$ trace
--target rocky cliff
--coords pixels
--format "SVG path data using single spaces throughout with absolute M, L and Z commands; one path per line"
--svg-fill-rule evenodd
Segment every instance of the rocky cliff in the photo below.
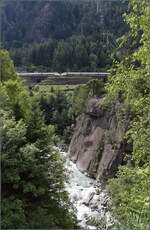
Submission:
M 98 99 L 94 98 L 90 99 L 88 104 L 83 115 L 78 121 L 69 147 L 69 151 L 71 155 L 74 162 L 76 162 L 77 167 L 83 172 L 87 172 L 89 175 L 101 180 L 106 180 L 114 176 L 118 168 L 119 164 L 123 163 L 124 152 L 130 153 L 133 147 L 126 143 L 124 136 L 125 131 L 128 129 L 129 123 L 124 119 L 121 120 L 120 117 L 124 117 L 126 113 L 123 107 L 119 102 L 111 105 L 111 108 L 106 108 L 103 104 L 104 96 Z

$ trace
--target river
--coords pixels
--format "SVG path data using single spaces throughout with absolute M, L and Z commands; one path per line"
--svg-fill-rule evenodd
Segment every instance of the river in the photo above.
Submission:
M 77 210 L 77 218 L 80 226 L 84 229 L 94 230 L 99 229 L 108 230 L 111 225 L 111 223 L 112 219 L 110 214 L 107 210 L 107 204 L 109 200 L 109 198 L 96 180 L 87 176 L 79 171 L 75 164 L 71 161 L 68 155 L 68 153 L 63 152 L 59 152 L 67 158 L 65 166 L 69 171 L 69 184 L 66 184 L 66 188 L 69 193 L 72 204 L 73 203 Z M 99 228 L 97 227 L 101 225 L 99 224 L 103 225 L 103 228 Z

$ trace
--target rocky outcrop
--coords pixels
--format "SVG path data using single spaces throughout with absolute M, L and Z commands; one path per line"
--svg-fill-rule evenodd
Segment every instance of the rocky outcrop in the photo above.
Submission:
M 86 172 L 91 176 L 95 177 L 99 179 L 106 180 L 109 178 L 114 176 L 118 168 L 118 164 L 122 164 L 123 160 L 123 153 L 132 151 L 132 146 L 130 147 L 126 142 L 124 138 L 124 134 L 128 127 L 129 123 L 125 121 L 121 123 L 120 114 L 122 113 L 120 109 L 121 105 L 118 103 L 113 104 L 111 108 L 107 109 L 102 104 L 104 97 L 98 99 L 94 98 L 90 100 L 84 113 L 78 121 L 69 147 L 69 151 L 71 155 L 73 160 L 76 164 L 80 171 Z

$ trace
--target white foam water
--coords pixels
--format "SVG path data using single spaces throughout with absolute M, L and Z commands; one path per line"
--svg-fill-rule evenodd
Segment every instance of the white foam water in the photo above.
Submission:
M 79 225 L 85 229 L 91 230 L 95 230 L 98 228 L 97 227 L 93 225 L 93 227 L 87 220 L 87 216 L 88 216 L 100 219 L 100 217 L 105 217 L 106 220 L 109 224 L 110 222 L 111 217 L 109 212 L 106 213 L 103 209 L 104 208 L 103 203 L 101 206 L 101 202 L 98 201 L 99 196 L 100 197 L 100 201 L 105 200 L 105 194 L 102 190 L 101 194 L 97 195 L 96 185 L 95 187 L 96 180 L 87 176 L 79 171 L 79 170 L 76 166 L 69 158 L 69 154 L 65 152 L 60 152 L 61 154 L 67 158 L 65 166 L 69 172 L 69 182 L 66 186 L 66 190 L 68 191 L 70 198 L 71 202 L 73 203 L 76 208 L 77 212 L 77 218 L 79 222 Z M 91 206 L 99 203 L 99 207 L 95 208 Z

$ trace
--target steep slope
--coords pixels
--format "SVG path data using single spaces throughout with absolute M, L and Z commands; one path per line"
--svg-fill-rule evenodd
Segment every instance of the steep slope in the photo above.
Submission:
M 100 1 L 92 0 L 94 1 L 57 0 L 59 1 L 21 1 L 5 2 L 2 13 L 2 39 L 3 47 L 8 50 L 18 72 L 23 71 L 63 72 L 68 71 L 91 71 L 95 72 L 102 71 L 106 71 L 112 64 L 112 60 L 116 53 L 118 46 L 116 39 L 126 32 L 128 28 L 123 19 L 122 15 L 125 11 L 127 7 L 127 3 L 118 2 Z M 121 57 L 120 52 L 117 56 Z
M 108 31 L 117 37 L 124 33 L 127 28 L 121 16 L 127 7 L 127 4 L 117 2 L 115 3 L 110 3 L 102 1 L 98 7 L 96 1 L 71 1 L 67 0 L 63 1 L 39 1 L 37 2 L 33 1 L 21 2 L 17 1 L 13 2 L 5 2 L 3 9 L 2 16 L 2 40 L 6 47 L 6 48 L 15 47 L 22 47 L 25 43 L 38 42 L 42 42 L 46 40 L 51 38 L 60 40 L 61 39 L 65 39 L 73 35 L 84 36 L 90 35 L 95 36 L 105 31 L 102 30 Z
M 71 155 L 74 162 L 76 162 L 77 167 L 83 172 L 86 172 L 90 175 L 102 180 L 106 180 L 114 176 L 118 168 L 119 164 L 123 163 L 124 152 L 129 153 L 132 151 L 132 146 L 126 143 L 124 136 L 125 131 L 129 128 L 129 121 L 125 121 L 121 125 L 119 121 L 119 117 L 123 113 L 122 109 L 123 107 L 119 102 L 111 105 L 113 107 L 106 109 L 102 104 L 104 97 L 98 99 L 92 98 L 89 102 L 87 107 L 84 113 L 77 123 L 76 128 L 69 147 L 69 151 Z M 126 114 L 129 120 L 130 115 Z

